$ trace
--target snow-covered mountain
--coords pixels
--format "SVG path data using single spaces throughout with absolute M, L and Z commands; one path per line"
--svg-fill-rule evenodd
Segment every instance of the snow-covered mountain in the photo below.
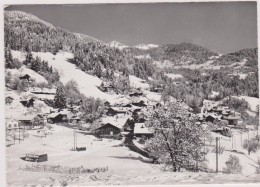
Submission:
M 121 43 L 116 41 L 113 41 L 109 43 L 108 44 L 109 47 L 117 48 L 121 50 L 125 48 L 129 47 L 129 46 L 122 44 Z
M 159 45 L 153 44 L 141 44 L 134 46 L 139 49 L 147 50 L 152 48 L 156 48 L 160 46 Z

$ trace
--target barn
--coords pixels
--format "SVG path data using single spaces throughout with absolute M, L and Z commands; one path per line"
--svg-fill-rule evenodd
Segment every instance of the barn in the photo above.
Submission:
M 122 130 L 118 127 L 112 124 L 108 123 L 100 127 L 95 130 L 95 134 L 99 136 L 100 137 L 113 137 L 115 135 L 119 134 L 121 131 Z
M 125 107 L 111 107 L 107 109 L 106 115 L 109 116 L 114 116 L 118 114 L 126 114 L 127 112 L 127 108 Z
M 62 120 L 63 116 L 59 113 L 52 113 L 48 116 L 47 117 L 47 122 L 49 123 L 53 123 L 51 124 L 55 123 L 58 123 L 64 121 Z
M 19 101 L 26 107 L 33 107 L 34 105 L 34 103 L 35 99 L 31 98 L 32 99 L 24 100 Z
M 62 110 L 64 111 L 60 111 L 60 113 L 62 116 L 62 121 L 65 122 L 69 122 L 70 120 L 74 115 L 71 111 L 67 110 Z
M 95 132 L 96 134 L 97 135 L 101 137 L 112 137 L 119 134 L 122 131 L 126 128 L 127 128 L 127 125 L 128 119 L 131 117 L 128 115 L 120 117 L 105 117 L 100 120 L 102 120 L 101 125 L 100 127 L 96 128 Z
M 20 127 L 24 128 L 25 129 L 32 129 L 36 127 L 42 127 L 44 124 L 44 120 L 43 116 L 38 114 L 33 114 L 35 115 L 25 115 L 19 118 L 21 119 L 17 120 L 20 122 Z
M 21 81 L 22 80 L 26 80 L 29 81 L 30 79 L 30 75 L 26 74 L 24 75 L 19 77 Z

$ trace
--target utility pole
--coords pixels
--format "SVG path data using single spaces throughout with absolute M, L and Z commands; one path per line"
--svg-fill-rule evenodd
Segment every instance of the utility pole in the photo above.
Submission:
M 216 173 L 218 173 L 218 137 L 216 137 Z
M 75 148 L 75 130 L 73 131 L 74 143 L 74 150 Z
M 241 136 L 241 148 L 243 146 L 242 143 L 243 145 L 242 140 L 242 131 L 240 132 Z
M 260 139 L 258 132 L 259 134 L 258 130 L 259 132 L 259 124 L 257 124 L 257 138 L 259 143 Z
M 232 151 L 233 149 L 233 133 L 231 136 L 232 146 Z
M 20 127 L 18 125 L 19 133 L 19 145 L 20 143 Z
M 220 144 L 220 136 L 218 139 L 218 152 L 220 156 L 220 147 L 221 149 Z
M 206 151 L 205 138 L 204 139 L 204 162 L 206 159 L 205 160 Z
M 75 130 L 75 137 L 76 143 L 75 144 L 77 149 L 77 134 Z

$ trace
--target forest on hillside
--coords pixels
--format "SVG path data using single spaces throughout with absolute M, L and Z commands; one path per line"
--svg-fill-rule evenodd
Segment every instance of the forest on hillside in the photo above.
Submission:
M 74 54 L 74 58 L 69 60 L 83 71 L 87 73 L 98 77 L 105 81 L 112 82 L 115 86 L 116 93 L 127 93 L 130 89 L 129 75 L 134 75 L 148 81 L 152 88 L 160 87 L 162 84 L 164 89 L 163 94 L 172 96 L 176 98 L 184 97 L 189 98 L 191 97 L 198 101 L 208 98 L 209 94 L 213 91 L 219 92 L 217 99 L 222 99 L 228 96 L 233 95 L 237 96 L 242 95 L 259 98 L 258 88 L 257 53 L 257 49 L 247 49 L 221 56 L 215 63 L 228 63 L 240 60 L 247 59 L 246 66 L 248 71 L 253 71 L 243 79 L 239 79 L 238 76 L 228 76 L 232 73 L 230 68 L 223 68 L 219 70 L 194 70 L 182 68 L 177 70 L 173 68 L 167 69 L 158 68 L 153 62 L 155 60 L 170 60 L 174 63 L 186 62 L 198 64 L 203 63 L 212 56 L 216 56 L 219 54 L 194 44 L 183 43 L 179 44 L 170 44 L 164 45 L 144 51 L 138 49 L 128 48 L 121 50 L 109 46 L 98 40 L 88 36 L 80 34 L 75 34 L 63 29 L 55 27 L 52 25 L 43 21 L 32 15 L 16 11 L 5 11 L 5 47 L 6 51 L 11 50 L 27 51 L 27 58 L 30 58 L 30 52 L 50 52 L 54 54 L 61 50 L 70 52 Z M 184 75 L 184 79 L 179 80 L 178 86 L 170 79 L 165 76 L 165 71 Z M 41 59 L 36 59 L 31 63 L 22 62 L 29 68 L 38 71 L 38 67 L 41 63 Z M 6 64 L 6 68 L 17 68 L 17 60 L 11 60 L 7 57 Z M 143 54 L 148 52 L 152 58 L 143 58 L 139 59 L 135 58 L 135 54 Z M 42 70 L 38 72 L 45 77 L 49 77 L 46 64 Z M 153 80 L 148 80 L 149 76 Z M 43 64 L 49 63 L 45 61 Z

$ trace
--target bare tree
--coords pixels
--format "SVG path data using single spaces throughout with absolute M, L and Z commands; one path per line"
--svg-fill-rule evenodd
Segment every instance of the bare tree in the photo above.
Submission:
M 186 110 L 182 108 L 179 104 L 174 103 L 170 103 L 166 106 L 160 107 L 153 112 L 147 126 L 154 129 L 154 137 L 148 141 L 148 148 L 150 152 L 151 156 L 157 158 L 157 161 L 166 165 L 166 167 L 175 172 L 181 168 L 189 168 L 191 164 L 197 163 L 203 160 L 202 148 L 204 144 L 203 140 L 206 134 L 200 125 L 196 124 L 196 117 L 191 114 Z
M 257 140 L 256 138 L 251 138 L 253 139 L 247 140 L 248 139 L 244 140 L 243 147 L 245 149 L 247 149 L 248 153 L 249 156 L 251 152 L 255 152 L 259 149 L 260 145 Z

